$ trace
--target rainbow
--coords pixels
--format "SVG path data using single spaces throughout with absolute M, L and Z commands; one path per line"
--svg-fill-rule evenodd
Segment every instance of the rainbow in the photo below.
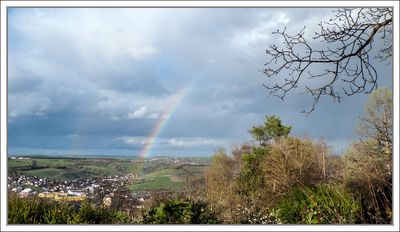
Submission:
M 159 118 L 145 142 L 144 147 L 141 152 L 140 151 L 139 157 L 143 158 L 147 157 L 152 148 L 155 141 L 157 137 L 158 137 L 162 130 L 167 124 L 172 115 L 179 104 L 184 98 L 187 95 L 189 88 L 185 87 L 187 88 L 183 88 L 178 92 L 172 96 L 167 105 L 166 109 L 163 113 Z

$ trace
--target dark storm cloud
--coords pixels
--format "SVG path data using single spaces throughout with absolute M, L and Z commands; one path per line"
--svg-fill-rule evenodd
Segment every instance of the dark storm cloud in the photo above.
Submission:
M 158 154 L 211 153 L 218 146 L 228 147 L 233 143 L 250 139 L 248 131 L 251 126 L 263 123 L 265 115 L 279 115 L 285 124 L 293 125 L 293 134 L 306 135 L 316 139 L 323 137 L 336 146 L 345 146 L 347 140 L 355 137 L 355 121 L 362 113 L 366 95 L 347 98 L 340 104 L 332 104 L 330 99 L 322 99 L 315 112 L 308 116 L 301 114 L 302 110 L 310 107 L 312 102 L 308 96 L 295 91 L 283 101 L 268 95 L 262 84 L 269 82 L 261 71 L 266 61 L 265 50 L 270 42 L 279 42 L 271 33 L 286 26 L 288 31 L 295 32 L 307 25 L 306 37 L 310 39 L 320 20 L 331 14 L 331 9 L 150 9 L 14 9 L 9 19 L 9 113 L 9 145 L 12 151 L 29 152 L 37 151 L 62 153 L 68 151 L 98 153 L 105 149 L 116 155 L 118 149 L 128 154 L 138 153 L 155 125 L 167 108 L 175 93 L 185 87 L 190 90 L 172 113 L 153 148 Z M 380 74 L 386 78 L 380 78 L 380 85 L 391 86 L 391 69 L 377 62 Z

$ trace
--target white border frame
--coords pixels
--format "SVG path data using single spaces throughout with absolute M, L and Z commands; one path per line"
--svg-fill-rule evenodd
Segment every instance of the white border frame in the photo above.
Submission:
M 1 227 L 0 231 L 73 231 L 77 230 L 88 231 L 108 231 L 112 230 L 125 231 L 139 230 L 142 231 L 202 231 L 206 230 L 221 231 L 242 231 L 246 230 L 257 231 L 273 230 L 278 231 L 350 231 L 399 231 L 399 166 L 399 68 L 399 2 L 395 1 L 289 1 L 282 2 L 250 1 L 145 1 L 40 1 L 1 1 L 1 96 L 1 169 L 0 167 L 1 175 Z M 394 163 L 393 196 L 393 215 L 394 213 L 393 225 L 317 225 L 313 226 L 307 225 L 198 225 L 157 225 L 153 226 L 149 225 L 72 225 L 65 226 L 61 225 L 7 225 L 7 217 L 6 212 L 7 200 L 5 196 L 7 180 L 7 148 L 7 63 L 7 7 L 322 7 L 326 8 L 331 7 L 360 7 L 361 4 L 364 7 L 372 7 L 376 6 L 387 7 L 393 7 L 394 20 L 393 59 L 394 117 L 394 154 L 393 159 Z

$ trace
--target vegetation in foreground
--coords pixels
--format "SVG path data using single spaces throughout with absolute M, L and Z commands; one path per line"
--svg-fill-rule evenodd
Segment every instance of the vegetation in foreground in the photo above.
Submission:
M 8 200 L 8 223 L 11 224 L 122 224 L 129 223 L 130 221 L 129 215 L 123 212 L 111 210 L 105 207 L 93 207 L 87 202 L 85 203 L 78 209 L 71 205 L 66 204 L 53 201 L 46 201 L 46 200 L 34 197 L 30 198 L 20 198 L 13 194 L 10 194 Z

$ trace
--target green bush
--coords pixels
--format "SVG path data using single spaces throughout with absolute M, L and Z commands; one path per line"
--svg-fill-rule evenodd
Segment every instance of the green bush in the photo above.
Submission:
M 114 211 L 103 207 L 96 208 L 85 202 L 79 209 L 75 209 L 73 206 L 66 204 L 52 201 L 52 202 L 34 197 L 28 198 L 20 198 L 10 193 L 8 200 L 8 223 L 11 224 L 112 224 L 131 223 L 130 218 L 128 214 L 123 212 Z
M 295 188 L 290 195 L 280 201 L 276 210 L 277 217 L 282 223 L 299 224 L 353 224 L 358 222 L 358 216 L 360 212 L 360 207 L 358 203 L 339 186 L 325 184 L 317 186 L 316 188 L 305 188 L 307 187 Z
M 144 210 L 141 217 L 137 223 L 150 224 L 215 224 L 219 223 L 218 219 L 213 212 L 209 210 L 206 204 L 202 202 L 186 202 L 175 200 L 170 200 L 163 202 L 157 207 L 152 207 Z
M 101 207 L 97 208 L 93 207 L 86 203 L 69 219 L 68 224 L 126 224 L 130 222 L 129 215 L 125 213 L 108 209 L 109 208 Z
M 41 199 L 37 198 L 20 198 L 14 195 L 9 194 L 8 203 L 8 223 L 13 224 L 66 224 L 69 218 L 72 213 L 72 208 L 62 204 L 55 202 L 47 202 Z

